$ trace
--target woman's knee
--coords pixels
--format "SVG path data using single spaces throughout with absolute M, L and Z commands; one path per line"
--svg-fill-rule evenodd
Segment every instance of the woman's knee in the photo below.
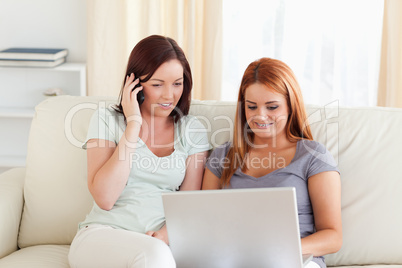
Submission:
M 171 251 L 169 247 L 162 241 L 156 238 L 152 238 L 152 239 L 149 244 L 145 247 L 144 248 L 144 255 L 146 266 L 147 268 L 156 267 L 158 268 L 161 267 L 171 268 L 176 267 L 176 264 Z

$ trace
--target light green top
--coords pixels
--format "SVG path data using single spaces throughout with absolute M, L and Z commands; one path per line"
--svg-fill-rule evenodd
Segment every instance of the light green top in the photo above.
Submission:
M 174 151 L 171 155 L 163 157 L 156 157 L 139 137 L 135 152 L 131 157 L 131 169 L 127 184 L 114 206 L 111 210 L 107 211 L 99 208 L 95 202 L 93 208 L 84 221 L 79 224 L 79 228 L 91 224 L 101 224 L 142 233 L 159 230 L 164 224 L 165 220 L 161 195 L 162 192 L 170 192 L 178 190 L 184 178 L 186 169 L 186 159 L 190 155 L 211 149 L 205 127 L 196 117 L 188 115 L 181 118 L 175 125 Z M 99 108 L 91 118 L 86 141 L 82 148 L 86 149 L 86 142 L 91 139 L 109 140 L 118 143 L 126 127 L 123 115 L 110 108 Z

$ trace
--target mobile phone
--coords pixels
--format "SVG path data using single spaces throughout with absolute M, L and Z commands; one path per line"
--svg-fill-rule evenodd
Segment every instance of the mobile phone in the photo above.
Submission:
M 140 106 L 144 101 L 144 95 L 143 90 L 142 90 L 138 92 L 137 95 L 137 100 Z M 134 89 L 139 87 L 142 85 L 139 83 L 133 88 L 134 91 Z

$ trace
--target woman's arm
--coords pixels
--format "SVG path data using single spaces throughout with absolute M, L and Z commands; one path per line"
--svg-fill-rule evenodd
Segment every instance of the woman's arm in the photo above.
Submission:
M 341 183 L 339 173 L 334 171 L 329 171 L 317 174 L 309 178 L 308 183 L 308 188 L 313 210 L 316 230 L 316 233 L 313 234 L 301 239 L 302 249 L 303 254 L 312 254 L 315 256 L 321 256 L 339 251 L 342 245 L 342 232 L 341 209 Z
M 220 178 L 219 178 L 207 168 L 206 167 L 203 179 L 202 188 L 202 190 L 206 190 L 221 189 Z
M 185 177 L 180 187 L 180 191 L 193 190 L 200 190 L 201 188 L 204 171 L 206 160 L 208 154 L 208 150 L 203 152 L 197 153 L 189 156 L 186 160 L 186 172 Z
M 132 129 L 126 129 L 117 147 L 113 142 L 105 140 L 93 139 L 88 141 L 87 146 L 88 187 L 88 188 L 96 203 L 99 207 L 105 210 L 110 210 L 114 205 L 124 188 L 127 182 L 131 168 L 130 154 L 134 152 L 133 143 L 135 142 L 129 142 L 127 136 L 131 135 L 138 137 L 140 125 Z
M 131 168 L 131 163 L 130 158 L 135 149 L 142 123 L 142 120 L 136 95 L 143 87 L 138 87 L 133 91 L 134 86 L 138 83 L 138 79 L 134 81 L 134 74 L 127 77 L 123 93 L 122 104 L 127 123 L 126 129 L 123 134 L 117 146 L 111 141 L 96 139 L 92 139 L 87 142 L 88 187 L 90 192 L 98 206 L 105 210 L 110 210 L 114 205 L 126 185 Z

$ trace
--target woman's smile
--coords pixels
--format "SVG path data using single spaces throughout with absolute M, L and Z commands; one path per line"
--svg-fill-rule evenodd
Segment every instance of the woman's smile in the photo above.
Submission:
M 270 127 L 274 124 L 272 122 L 270 123 L 262 123 L 254 122 L 257 128 L 261 129 L 265 129 Z
M 158 105 L 159 105 L 161 109 L 168 110 L 172 108 L 172 104 L 174 103 L 158 103 Z

